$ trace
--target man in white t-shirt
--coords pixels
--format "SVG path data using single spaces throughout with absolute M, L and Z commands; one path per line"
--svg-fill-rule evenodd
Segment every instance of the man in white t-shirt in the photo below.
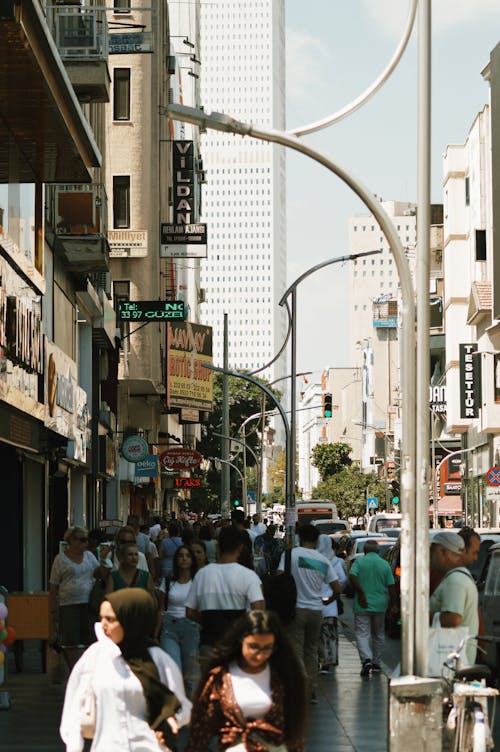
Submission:
M 298 655 L 302 661 L 309 681 L 311 703 L 317 703 L 316 692 L 318 666 L 318 653 L 323 609 L 322 586 L 325 582 L 330 586 L 333 596 L 340 595 L 341 589 L 334 570 L 328 559 L 316 550 L 319 533 L 318 528 L 312 525 L 306 524 L 299 527 L 299 545 L 291 551 L 291 573 L 294 578 L 297 590 L 296 615 L 286 629 Z M 285 569 L 285 554 L 282 554 L 278 568 L 282 573 Z
M 249 531 L 254 537 L 254 538 L 265 533 L 267 528 L 265 524 L 261 520 L 261 515 L 257 513 L 252 516 L 252 523 L 250 527 Z
M 187 617 L 201 624 L 200 647 L 205 647 L 204 654 L 222 637 L 229 625 L 248 609 L 264 609 L 265 605 L 263 597 L 261 581 L 255 572 L 237 563 L 242 548 L 241 533 L 232 526 L 221 530 L 218 542 L 219 562 L 207 565 L 196 573 L 190 593 L 186 602 L 186 613 Z

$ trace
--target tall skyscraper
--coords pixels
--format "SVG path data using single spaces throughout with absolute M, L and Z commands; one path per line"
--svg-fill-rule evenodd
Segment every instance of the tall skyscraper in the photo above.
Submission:
M 201 263 L 201 286 L 205 292 L 205 304 L 201 306 L 201 320 L 214 328 L 214 362 L 221 365 L 223 356 L 223 316 L 228 314 L 230 368 L 251 371 L 270 361 L 279 350 L 286 334 L 286 313 L 277 305 L 286 287 L 285 205 L 285 154 L 283 148 L 254 139 L 209 130 L 202 138 L 201 152 L 207 179 L 203 199 L 203 220 L 208 224 L 208 258 Z M 207 112 L 218 111 L 263 127 L 284 129 L 285 124 L 285 37 L 284 0 L 214 0 L 201 6 L 201 64 L 200 68 L 201 102 Z M 282 357 L 264 376 L 272 379 L 284 375 L 286 371 Z

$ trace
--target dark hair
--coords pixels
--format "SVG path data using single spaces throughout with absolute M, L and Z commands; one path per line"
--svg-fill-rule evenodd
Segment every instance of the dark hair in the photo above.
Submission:
M 306 680 L 303 668 L 291 644 L 285 634 L 278 616 L 274 612 L 253 610 L 240 617 L 228 630 L 221 641 L 215 645 L 204 674 L 195 694 L 196 698 L 200 696 L 210 671 L 217 666 L 223 666 L 227 669 L 230 663 L 241 659 L 241 642 L 247 635 L 272 633 L 275 638 L 275 648 L 269 659 L 269 664 L 272 672 L 278 675 L 283 685 L 284 697 L 285 741 L 287 745 L 295 744 L 304 739 L 306 724 Z
M 311 543 L 316 543 L 319 537 L 319 531 L 317 527 L 313 525 L 309 524 L 304 524 L 299 527 L 298 533 L 300 541 Z
M 242 544 L 241 531 L 231 525 L 230 527 L 222 528 L 218 540 L 220 554 L 227 554 L 234 553 Z
M 193 540 L 192 545 L 192 547 L 197 546 L 198 546 L 203 549 L 205 556 L 205 564 L 209 563 L 208 559 L 208 555 L 205 544 L 202 540 Z M 193 550 L 193 555 L 196 557 Z
M 195 540 L 195 536 L 194 531 L 190 528 L 184 528 L 181 535 L 183 543 L 187 546 L 189 547 L 194 541 Z
M 187 545 L 183 544 L 176 549 L 173 557 L 172 572 L 172 581 L 178 581 L 179 575 L 179 566 L 178 561 L 181 550 L 187 550 L 191 558 L 191 568 L 190 573 L 192 580 L 198 568 L 197 566 L 195 557 L 191 549 Z
M 458 535 L 464 540 L 465 545 L 465 549 L 468 549 L 470 546 L 473 538 L 480 540 L 480 536 L 472 527 L 464 526 L 458 531 Z
M 204 541 L 209 541 L 213 539 L 212 531 L 211 530 L 208 524 L 203 524 L 200 530 L 199 537 L 199 538 Z
M 178 521 L 176 520 L 171 520 L 168 525 L 168 530 L 170 537 L 179 537 L 181 532 L 181 527 Z
M 231 512 L 231 519 L 239 524 L 244 524 L 245 517 L 244 512 L 242 509 L 233 509 Z

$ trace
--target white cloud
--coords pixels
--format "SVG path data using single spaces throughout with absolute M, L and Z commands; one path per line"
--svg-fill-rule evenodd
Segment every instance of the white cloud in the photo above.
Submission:
M 432 23 L 434 32 L 438 32 L 480 20 L 485 20 L 491 16 L 500 17 L 500 5 L 499 0 L 432 0 Z M 408 13 L 410 4 L 409 0 L 364 0 L 367 11 L 381 29 L 392 36 L 400 36 L 403 30 Z
M 294 30 L 288 30 L 286 40 L 286 74 L 287 96 L 292 100 L 300 100 L 309 94 L 312 86 L 318 85 L 324 66 L 324 57 L 327 53 L 325 46 L 321 40 L 306 33 Z

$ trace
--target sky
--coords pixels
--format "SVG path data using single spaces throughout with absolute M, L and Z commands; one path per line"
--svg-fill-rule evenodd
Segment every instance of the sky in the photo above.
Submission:
M 404 29 L 410 0 L 313 0 L 305 5 L 301 0 L 286 0 L 287 90 L 287 128 L 293 128 L 316 121 L 340 109 L 367 88 L 390 60 Z M 386 200 L 417 201 L 416 161 L 417 69 L 416 27 L 400 65 L 379 92 L 359 110 L 335 126 L 302 138 L 345 167 L 375 194 Z M 431 147 L 432 203 L 442 202 L 442 156 L 448 143 L 463 143 L 476 115 L 488 101 L 488 85 L 480 75 L 492 50 L 500 40 L 500 0 L 434 0 L 432 40 L 432 143 Z M 287 236 L 289 284 L 316 263 L 348 253 L 348 217 L 369 211 L 335 175 L 311 159 L 287 149 Z M 347 266 L 336 265 L 316 273 L 297 288 L 297 371 L 320 371 L 326 367 L 356 366 L 348 361 L 348 285 Z

